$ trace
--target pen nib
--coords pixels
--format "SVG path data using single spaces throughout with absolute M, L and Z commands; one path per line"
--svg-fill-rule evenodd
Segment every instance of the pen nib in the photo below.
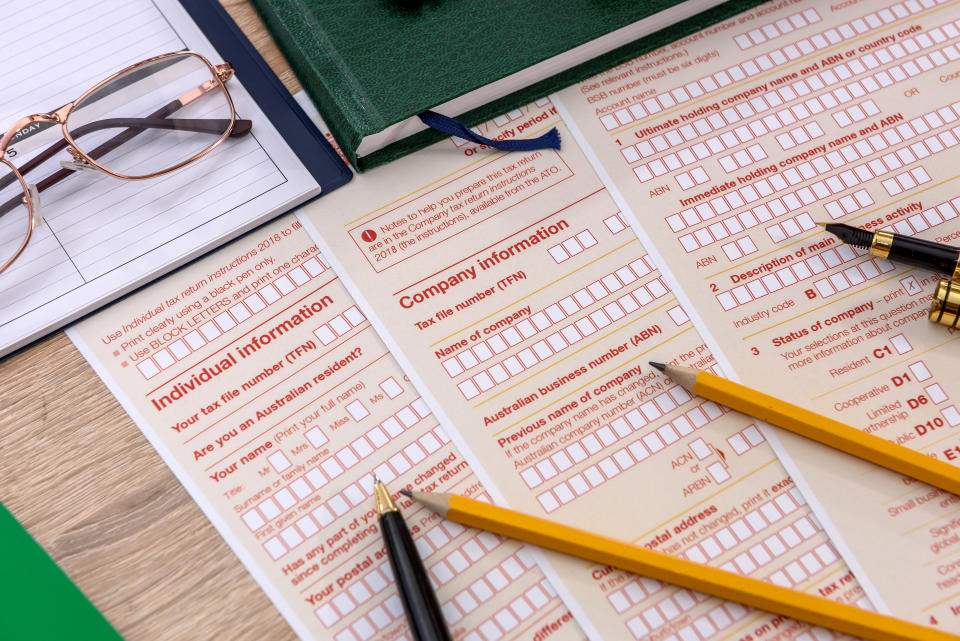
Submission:
M 384 484 L 377 479 L 373 491 L 377 512 L 382 515 L 387 512 L 394 511 L 399 511 L 396 505 L 390 496 L 389 492 Z
M 409 498 L 413 498 L 413 492 L 407 489 L 403 489 L 398 492 Z
M 828 223 L 820 222 L 815 222 L 815 224 L 825 229 L 827 227 Z
M 650 361 L 649 360 L 649 365 L 659 370 L 660 371 L 665 371 L 666 367 L 666 364 L 658 362 Z

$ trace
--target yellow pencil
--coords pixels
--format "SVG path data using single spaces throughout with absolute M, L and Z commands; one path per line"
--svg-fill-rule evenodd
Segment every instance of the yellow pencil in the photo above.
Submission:
M 960 637 L 891 617 L 875 613 L 707 566 L 673 557 L 638 546 L 456 495 L 400 491 L 448 519 L 465 525 L 482 529 L 594 562 L 612 566 L 661 581 L 855 636 L 876 641 L 957 641 Z
M 862 459 L 953 493 L 960 494 L 960 468 L 899 445 L 855 428 L 702 370 L 651 362 L 650 364 L 696 395 L 703 397 Z

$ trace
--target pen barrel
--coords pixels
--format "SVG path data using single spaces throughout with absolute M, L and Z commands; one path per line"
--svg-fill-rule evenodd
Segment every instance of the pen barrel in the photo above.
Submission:
M 452 641 L 441 611 L 440 606 L 412 538 L 400 513 L 395 510 L 380 515 L 380 526 L 400 597 L 415 641 Z
M 926 240 L 899 235 L 895 235 L 891 244 L 888 258 L 894 261 L 937 271 L 945 274 L 949 277 L 954 276 L 960 256 L 960 249 L 946 245 Z

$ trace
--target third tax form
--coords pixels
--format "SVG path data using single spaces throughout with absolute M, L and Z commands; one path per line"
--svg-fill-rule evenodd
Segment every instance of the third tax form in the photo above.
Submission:
M 837 221 L 955 244 L 960 230 L 957 172 L 960 108 L 954 94 L 960 74 L 958 3 L 925 1 L 892 3 L 770 3 L 758 10 L 777 8 L 747 23 L 732 21 L 713 36 L 690 38 L 626 68 L 616 69 L 562 93 L 558 100 L 626 217 L 636 229 L 727 373 L 750 385 L 946 461 L 960 458 L 955 428 L 960 424 L 955 380 L 956 336 L 926 321 L 935 275 L 873 258 L 820 232 L 814 221 Z M 923 623 L 957 630 L 960 607 L 959 499 L 795 437 L 777 434 L 788 469 L 826 516 L 824 522 L 878 606 Z M 657 80 L 637 86 L 630 70 Z

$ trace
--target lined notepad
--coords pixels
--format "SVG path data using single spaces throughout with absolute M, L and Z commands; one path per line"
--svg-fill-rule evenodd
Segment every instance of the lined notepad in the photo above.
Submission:
M 241 77 L 234 77 L 228 84 L 239 117 L 254 121 L 252 135 L 228 140 L 206 157 L 180 171 L 148 181 L 123 181 L 101 173 L 78 172 L 40 194 L 45 215 L 25 253 L 0 279 L 0 356 L 182 263 L 319 192 L 319 186 L 243 88 Z M 201 52 L 215 64 L 223 60 L 175 0 L 129 0 L 108 3 L 80 0 L 41 15 L 22 3 L 0 5 L 0 22 L 8 35 L 0 78 L 0 130 L 11 126 L 24 115 L 57 109 L 115 71 L 156 54 L 186 49 Z M 66 152 L 25 177 L 30 182 L 41 179 L 71 157 Z M 43 134 L 44 140 L 55 139 L 55 130 Z

